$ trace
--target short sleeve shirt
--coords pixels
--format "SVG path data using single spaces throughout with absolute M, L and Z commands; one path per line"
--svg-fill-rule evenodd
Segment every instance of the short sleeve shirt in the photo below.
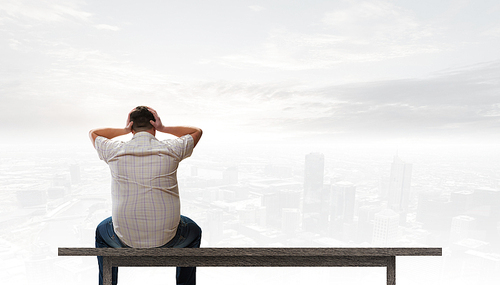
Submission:
M 112 178 L 111 190 L 112 194 L 112 217 L 115 231 L 121 241 L 129 246 L 141 248 L 158 247 L 164 245 L 175 236 L 180 217 L 180 202 L 176 171 L 180 162 L 191 155 L 194 147 L 194 141 L 190 134 L 175 139 L 159 141 L 156 137 L 147 132 L 137 132 L 129 142 L 114 141 L 98 136 L 95 141 L 95 146 L 100 159 L 104 160 L 109 166 Z

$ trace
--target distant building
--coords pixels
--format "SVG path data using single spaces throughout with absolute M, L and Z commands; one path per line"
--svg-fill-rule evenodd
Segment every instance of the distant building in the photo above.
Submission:
M 389 187 L 389 177 L 382 177 L 379 184 L 379 192 L 380 198 L 386 200 L 388 199 Z
M 263 228 L 266 227 L 267 223 L 266 218 L 266 208 L 262 206 L 260 206 L 255 208 L 256 221 L 257 225 Z
M 476 218 L 475 225 L 477 230 L 483 233 L 487 241 L 490 242 L 496 246 L 500 246 L 497 229 L 500 223 L 500 190 L 498 189 L 486 187 L 475 188 L 472 197 L 472 206 L 466 213 L 466 215 Z
M 374 225 L 373 232 L 372 243 L 377 246 L 392 246 L 398 237 L 399 227 L 399 214 L 393 210 L 389 209 L 385 209 L 375 215 Z
M 454 215 L 462 215 L 464 214 L 471 209 L 473 200 L 473 191 L 457 191 L 451 193 L 450 200 L 451 201 Z
M 234 166 L 235 167 L 230 167 L 224 170 L 223 173 L 223 180 L 224 184 L 237 184 L 238 182 L 238 167 Z
M 412 165 L 404 162 L 397 156 L 394 156 L 393 162 L 391 166 L 391 172 L 389 184 L 388 195 L 388 200 L 389 208 L 399 213 L 402 222 L 406 222 L 406 215 L 408 212 L 408 208 L 410 197 L 410 190 L 412 169 Z
M 359 207 L 358 212 L 357 237 L 356 235 L 357 242 L 368 242 L 372 241 L 373 233 L 374 221 L 376 213 L 380 212 L 381 208 L 380 206 L 370 205 Z
M 223 229 L 224 231 L 223 220 L 223 211 L 220 209 L 209 210 L 207 217 L 208 217 L 207 222 L 208 228 L 207 226 L 208 241 L 210 245 L 214 245 L 216 244 L 224 238 Z
M 248 187 L 239 185 L 237 184 L 229 184 L 231 185 L 221 186 L 220 189 L 221 200 L 228 202 L 231 202 L 243 200 L 247 198 L 248 196 L 249 191 Z
M 31 190 L 17 190 L 16 193 L 16 197 L 19 204 L 22 208 L 27 208 L 41 206 L 45 205 L 47 201 L 47 198 L 46 191 L 45 191 L 33 189 Z
M 256 217 L 257 219 L 256 212 L 256 207 L 249 205 L 248 204 L 245 208 L 237 210 L 239 218 L 239 221 L 243 224 L 249 225 L 256 224 L 257 222 Z
M 80 165 L 76 164 L 72 164 L 69 166 L 71 179 L 71 184 L 77 184 L 81 182 L 80 167 Z
M 330 220 L 341 220 L 344 222 L 352 222 L 354 217 L 355 201 L 356 191 L 356 187 L 353 183 L 344 181 L 342 182 L 338 182 L 332 185 L 330 191 Z
M 50 199 L 56 199 L 65 197 L 67 193 L 67 188 L 62 186 L 55 187 L 55 186 L 47 189 L 47 198 Z
M 320 153 L 311 153 L 305 156 L 304 181 L 304 203 L 309 204 L 318 204 L 321 200 L 321 192 L 323 187 L 324 173 L 324 155 Z
M 65 174 L 57 174 L 53 176 L 52 185 L 56 187 L 65 187 L 69 189 L 71 188 L 71 182 L 70 179 L 72 178 L 67 176 L 69 175 Z
M 287 178 L 292 177 L 292 167 L 283 165 L 281 165 L 270 164 L 265 166 L 265 168 L 264 172 L 266 176 L 280 178 Z
M 302 192 L 300 190 L 286 189 L 279 189 L 278 193 L 280 208 L 293 208 L 298 210 L 300 209 Z
M 436 232 L 444 232 L 448 233 L 450 229 L 452 217 L 454 216 L 453 211 L 452 204 L 448 198 L 441 195 L 437 192 L 421 192 L 418 196 L 417 214 L 416 218 L 418 222 L 422 223 L 424 229 L 429 230 Z
M 281 212 L 279 198 L 277 193 L 266 193 L 261 196 L 261 205 L 265 208 L 266 214 L 266 226 L 270 227 L 279 228 L 281 227 Z
M 327 210 L 329 230 L 329 235 L 340 239 L 344 234 L 346 228 L 346 224 L 352 224 L 354 216 L 355 202 L 355 195 L 356 187 L 352 183 L 343 181 L 331 185 L 328 197 Z
M 282 211 L 282 231 L 286 233 L 293 233 L 299 231 L 300 227 L 300 213 L 298 209 L 294 208 L 283 208 Z
M 462 240 L 471 237 L 470 235 L 473 228 L 475 219 L 474 218 L 469 216 L 461 215 L 462 216 L 457 216 L 452 218 L 452 221 L 450 235 L 450 242 L 454 242 Z
M 327 210 L 328 200 L 324 196 L 324 189 L 323 185 L 324 175 L 324 155 L 320 153 L 310 153 L 305 156 L 304 179 L 304 184 L 303 205 L 302 209 L 303 213 L 302 218 L 302 225 L 304 230 L 314 232 L 325 231 L 328 229 L 324 225 L 328 219 L 328 214 Z

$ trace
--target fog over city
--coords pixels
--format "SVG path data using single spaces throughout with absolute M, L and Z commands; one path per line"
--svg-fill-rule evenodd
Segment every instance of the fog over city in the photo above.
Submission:
M 203 230 L 202 247 L 443 247 L 443 257 L 397 257 L 397 284 L 497 284 L 500 277 L 500 8 L 498 1 L 178 1 L 94 1 L 66 0 L 32 1 L 4 0 L 0 2 L 0 120 L 3 124 L 0 139 L 0 279 L 3 284 L 91 284 L 98 281 L 96 257 L 57 257 L 57 247 L 94 247 L 95 226 L 111 215 L 111 178 L 108 166 L 98 157 L 87 135 L 90 129 L 101 127 L 125 127 L 128 111 L 141 104 L 155 108 L 165 125 L 191 125 L 203 129 L 203 136 L 190 158 L 181 162 L 178 172 L 182 214 L 194 219 Z M 341 284 L 386 284 L 385 268 L 209 268 L 198 268 L 198 284 L 297 284 L 331 282 Z M 120 284 L 175 284 L 175 268 L 120 268 Z M 157 134 L 158 139 L 171 139 L 171 135 Z M 130 140 L 130 134 L 114 140 Z

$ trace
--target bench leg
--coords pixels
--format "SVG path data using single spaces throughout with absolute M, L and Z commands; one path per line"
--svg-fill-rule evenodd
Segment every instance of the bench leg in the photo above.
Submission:
M 111 258 L 109 257 L 104 256 L 103 259 L 103 285 L 112 285 L 112 267 Z
M 387 285 L 395 285 L 396 283 L 396 257 L 394 256 L 390 256 L 388 257 L 387 268 Z

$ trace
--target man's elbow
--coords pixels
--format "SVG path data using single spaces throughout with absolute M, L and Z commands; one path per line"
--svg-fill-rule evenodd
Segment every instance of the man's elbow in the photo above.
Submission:
M 200 140 L 203 133 L 202 129 L 198 128 L 197 129 L 191 136 L 193 137 L 194 142 L 194 146 L 196 146 L 199 141 Z
M 97 138 L 97 134 L 96 134 L 94 129 L 93 129 L 89 131 L 89 137 L 94 147 L 95 147 L 95 139 Z
M 91 130 L 90 130 L 88 134 L 90 139 L 93 140 L 93 137 L 94 139 L 97 135 L 95 134 L 95 130 L 93 129 Z
M 199 134 L 199 138 L 200 140 L 203 134 L 203 130 L 199 128 L 198 127 Z

